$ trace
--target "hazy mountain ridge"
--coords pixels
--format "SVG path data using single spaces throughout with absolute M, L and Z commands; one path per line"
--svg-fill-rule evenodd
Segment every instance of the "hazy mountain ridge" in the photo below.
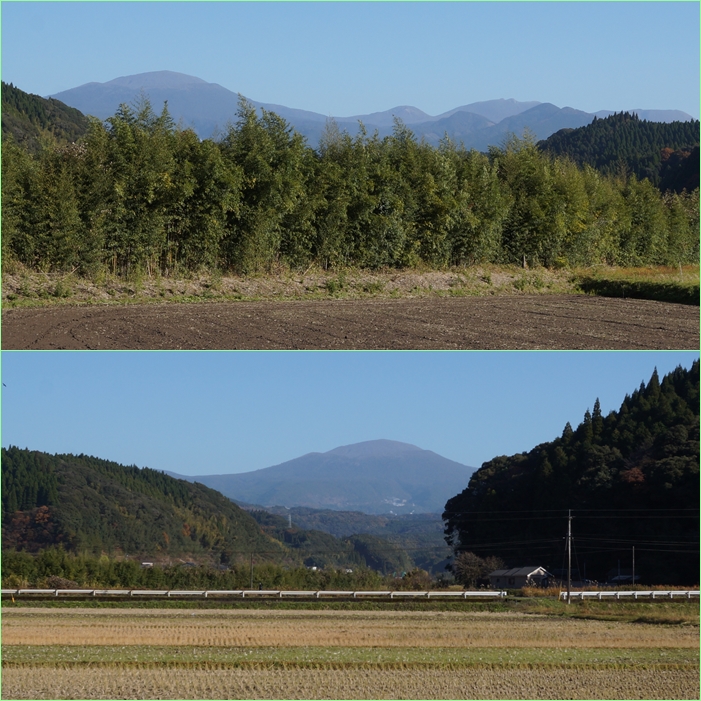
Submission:
M 173 475 L 183 479 L 200 482 L 221 492 L 233 500 L 266 506 L 300 506 L 377 514 L 386 513 L 439 512 L 448 498 L 465 487 L 474 469 L 447 459 L 435 453 L 408 444 L 385 440 L 376 440 L 337 448 L 325 453 L 311 453 L 275 466 L 244 473 L 195 476 Z
M 580 127 L 592 122 L 595 114 L 538 102 L 521 102 L 511 99 L 498 99 L 467 104 L 432 117 L 414 106 L 398 106 L 388 110 L 350 117 L 332 116 L 340 127 L 355 136 L 361 121 L 370 133 L 377 130 L 380 137 L 391 133 L 395 116 L 409 126 L 418 138 L 424 137 L 430 144 L 437 145 L 446 132 L 453 141 L 464 142 L 466 147 L 484 150 L 491 144 L 498 145 L 506 133 L 513 131 L 520 135 L 525 125 L 543 140 L 560 129 Z M 57 93 L 53 97 L 85 113 L 104 119 L 112 115 L 121 103 L 132 103 L 143 91 L 157 110 L 166 100 L 172 116 L 186 127 L 192 127 L 201 138 L 210 138 L 226 128 L 227 123 L 235 121 L 239 98 L 237 94 L 215 83 L 209 83 L 196 77 L 170 71 L 158 71 L 117 78 L 105 83 L 93 82 Z M 286 120 L 315 148 L 330 116 L 280 105 L 248 100 L 256 107 L 273 111 Z M 672 121 L 685 113 L 672 110 L 637 110 L 655 114 L 659 121 Z M 457 113 L 475 115 L 492 124 L 481 123 L 473 117 L 474 126 L 467 129 L 468 119 L 445 121 Z M 548 105 L 545 114 L 537 109 L 543 104 Z M 526 114 L 526 120 L 514 118 Z M 605 115 L 608 111 L 600 111 L 597 115 Z M 457 123 L 460 129 L 450 130 Z
M 419 514 L 386 515 L 374 515 L 355 512 L 315 509 L 304 507 L 293 507 L 289 509 L 282 507 L 271 507 L 264 510 L 270 513 L 291 521 L 294 526 L 311 531 L 321 531 L 342 539 L 357 534 L 365 534 L 378 537 L 405 550 L 417 566 L 434 573 L 442 572 L 451 552 L 444 539 L 444 525 L 440 514 L 423 513 Z M 241 505 L 247 510 L 247 506 Z

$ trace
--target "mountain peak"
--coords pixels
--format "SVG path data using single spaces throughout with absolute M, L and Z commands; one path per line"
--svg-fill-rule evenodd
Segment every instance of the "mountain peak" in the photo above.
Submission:
M 382 439 L 341 446 L 325 453 L 311 453 L 275 466 L 245 473 L 206 475 L 185 478 L 200 482 L 237 501 L 266 506 L 303 507 L 376 513 L 439 513 L 449 497 L 464 490 L 474 469 L 413 445 L 396 441 Z
M 323 454 L 328 455 L 335 455 L 350 458 L 391 457 L 395 457 L 422 450 L 421 448 L 411 444 L 385 439 L 378 439 L 338 447 Z
M 194 85 L 207 85 L 208 83 L 200 78 L 176 72 L 164 70 L 119 77 L 102 85 L 123 87 L 133 89 L 151 89 L 155 88 L 164 89 L 182 89 Z
M 376 129 L 380 138 L 393 134 L 395 116 L 409 127 L 418 140 L 425 138 L 430 145 L 437 146 L 446 133 L 450 139 L 469 148 L 486 151 L 489 146 L 501 144 L 506 133 L 520 134 L 526 126 L 541 140 L 564 128 L 582 127 L 594 120 L 594 115 L 570 108 L 561 109 L 551 103 L 527 102 L 501 98 L 461 106 L 437 116 L 430 116 L 418 108 L 408 105 L 400 105 L 388 110 L 350 117 L 335 117 L 336 123 L 352 137 L 358 134 L 360 120 L 371 135 Z M 142 92 L 148 96 L 155 111 L 159 111 L 166 100 L 173 120 L 191 126 L 200 138 L 216 138 L 222 126 L 235 119 L 239 105 L 239 95 L 220 85 L 186 74 L 164 70 L 120 77 L 105 83 L 89 83 L 50 96 L 86 114 L 105 119 L 114 114 L 121 104 L 135 102 Z M 328 115 L 271 103 L 261 103 L 248 98 L 254 107 L 271 110 L 287 121 L 298 133 L 305 137 L 312 148 L 317 148 L 324 131 Z M 640 117 L 660 121 L 685 120 L 685 113 L 645 110 Z

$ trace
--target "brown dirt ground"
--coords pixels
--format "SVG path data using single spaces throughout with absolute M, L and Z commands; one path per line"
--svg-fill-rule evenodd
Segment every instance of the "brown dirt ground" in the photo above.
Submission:
M 698 668 L 682 669 L 647 668 L 597 669 L 544 668 L 526 669 L 477 668 L 447 669 L 428 667 L 396 669 L 361 668 L 273 669 L 265 667 L 199 669 L 119 667 L 97 665 L 90 668 L 65 668 L 43 667 L 9 668 L 3 670 L 3 697 L 18 699 L 312 699 L 695 699 L 699 694 Z
M 434 349 L 699 349 L 699 311 L 697 307 L 643 300 L 606 298 L 579 295 L 525 294 L 489 296 L 299 300 L 206 302 L 183 304 L 164 303 L 5 309 L 2 320 L 2 349 Z

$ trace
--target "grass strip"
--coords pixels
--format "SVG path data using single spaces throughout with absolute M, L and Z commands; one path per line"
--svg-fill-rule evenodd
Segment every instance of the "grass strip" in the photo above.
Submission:
M 699 600 L 664 600 L 660 599 L 644 601 L 600 601 L 594 600 L 574 601 L 568 606 L 565 601 L 531 598 L 511 602 L 512 611 L 536 615 L 557 616 L 569 618 L 617 622 L 642 623 L 657 625 L 699 625 Z
M 543 597 L 512 598 L 498 601 L 443 601 L 438 599 L 417 601 L 303 601 L 238 599 L 219 601 L 213 599 L 191 600 L 177 600 L 173 599 L 106 601 L 94 600 L 18 599 L 13 602 L 7 599 L 2 600 L 3 613 L 8 613 L 15 609 L 31 608 L 62 609 L 80 608 L 97 609 L 169 609 L 206 610 L 213 609 L 236 610 L 278 610 L 399 611 L 422 612 L 426 611 L 457 612 L 510 612 L 549 616 L 608 621 L 633 622 L 666 625 L 699 625 L 700 600 L 673 599 L 602 601 L 594 600 L 574 601 L 569 605 L 554 596 L 549 598 Z
M 699 664 L 699 650 L 691 648 L 405 648 L 329 647 L 250 647 L 246 648 L 178 646 L 82 646 L 50 645 L 45 646 L 3 645 L 2 650 L 2 667 L 17 667 L 53 665 L 68 666 L 115 665 L 143 666 L 168 665 L 185 668 L 206 666 L 237 667 L 259 666 L 311 668 L 319 666 L 337 668 L 360 667 L 379 667 L 388 669 L 418 666 L 445 667 L 513 667 L 550 666 L 615 668 L 633 665 L 643 666 L 658 665 L 677 667 Z
M 129 598 L 122 600 L 98 600 L 90 598 L 71 600 L 59 600 L 55 598 L 39 599 L 17 599 L 13 602 L 5 597 L 2 601 L 3 612 L 24 608 L 79 608 L 102 609 L 227 609 L 293 610 L 386 611 L 476 611 L 505 612 L 511 610 L 510 606 L 502 601 L 479 601 L 461 600 L 447 601 L 438 599 L 413 601 L 409 600 L 365 600 L 329 601 L 321 600 L 293 601 L 282 599 L 243 599 L 239 597 L 225 600 L 207 599 L 185 599 L 181 600 L 168 598 L 148 600 L 141 600 Z
M 582 291 L 586 293 L 609 297 L 642 299 L 699 306 L 700 294 L 700 288 L 699 284 L 675 282 L 605 279 L 593 277 L 581 277 L 577 282 Z

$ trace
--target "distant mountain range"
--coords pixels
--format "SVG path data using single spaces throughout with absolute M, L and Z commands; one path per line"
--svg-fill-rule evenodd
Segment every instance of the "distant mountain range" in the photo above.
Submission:
M 346 117 L 333 117 L 339 127 L 352 135 L 356 135 L 361 121 L 369 133 L 378 132 L 380 137 L 391 134 L 395 116 L 407 124 L 418 138 L 424 137 L 429 144 L 436 145 L 446 134 L 455 142 L 463 142 L 466 147 L 485 151 L 489 145 L 499 145 L 507 133 L 521 134 L 527 126 L 538 139 L 545 139 L 560 129 L 581 127 L 591 123 L 595 117 L 606 117 L 614 112 L 606 110 L 590 113 L 568 107 L 560 108 L 550 103 L 521 102 L 511 99 L 498 99 L 459 106 L 437 116 L 431 116 L 412 106 L 399 106 L 382 112 Z M 50 96 L 84 113 L 104 119 L 114 114 L 121 103 L 133 104 L 142 94 L 147 96 L 157 112 L 167 100 L 170 114 L 184 126 L 193 128 L 200 138 L 209 138 L 225 131 L 227 124 L 236 120 L 239 95 L 219 85 L 191 76 L 170 71 L 158 71 L 122 77 L 103 83 L 92 82 Z M 275 112 L 304 136 L 312 147 L 317 146 L 329 117 L 318 113 L 250 100 L 255 107 Z M 692 120 L 692 116 L 677 110 L 656 110 L 630 109 L 642 119 L 664 122 Z
M 171 476 L 201 483 L 216 490 L 238 502 L 265 506 L 304 507 L 342 511 L 358 511 L 368 514 L 440 513 L 448 499 L 465 489 L 475 469 L 447 459 L 435 453 L 409 444 L 387 440 L 375 440 L 341 447 L 324 453 L 311 453 L 275 466 L 245 473 L 210 475 L 192 477 L 169 472 Z

